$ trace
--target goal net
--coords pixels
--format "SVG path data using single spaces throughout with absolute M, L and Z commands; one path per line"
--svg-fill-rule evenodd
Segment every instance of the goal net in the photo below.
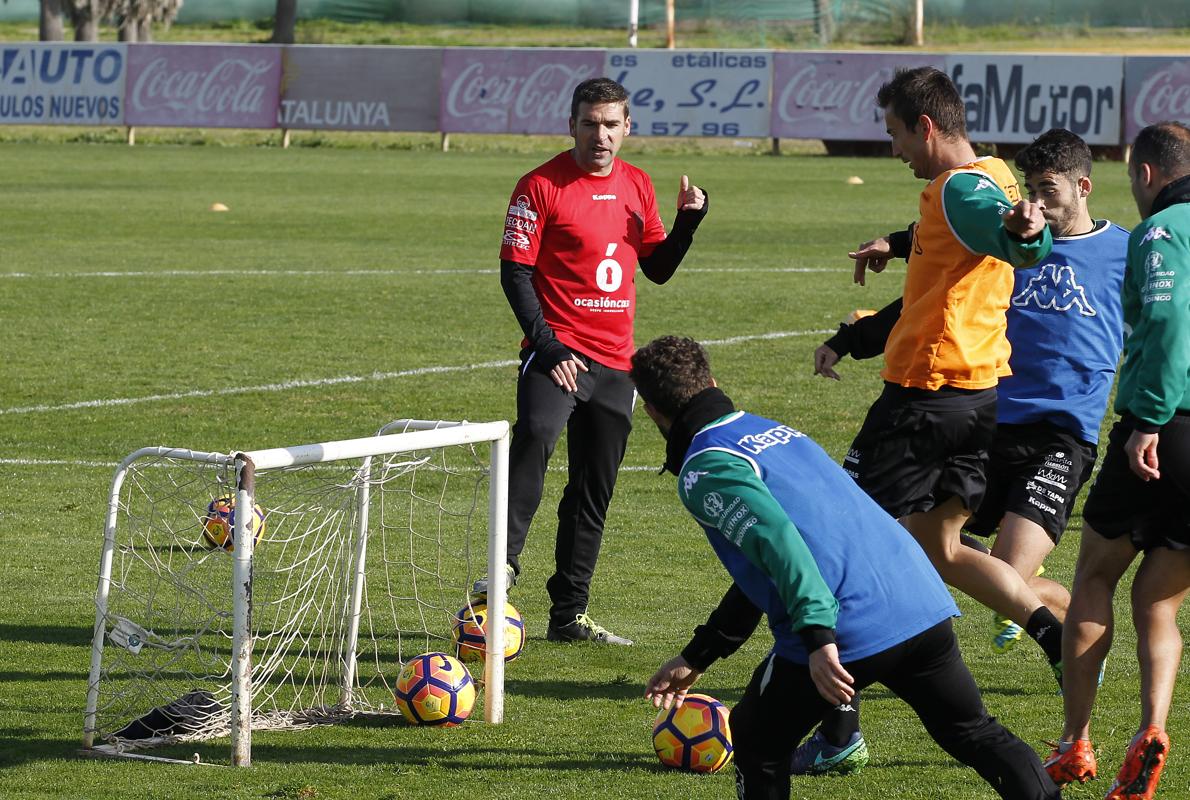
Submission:
M 468 603 L 471 584 L 484 572 L 492 575 L 487 600 L 503 608 L 508 424 L 401 421 L 385 426 L 376 437 L 223 455 L 162 447 L 138 450 L 123 461 L 113 480 L 101 559 L 84 735 L 86 750 L 115 756 L 148 747 L 230 736 L 233 764 L 250 764 L 251 731 L 332 723 L 360 714 L 395 714 L 392 687 L 404 662 L 429 651 L 452 652 L 452 619 Z M 490 625 L 483 675 L 485 719 L 500 723 L 503 704 L 503 625 Z

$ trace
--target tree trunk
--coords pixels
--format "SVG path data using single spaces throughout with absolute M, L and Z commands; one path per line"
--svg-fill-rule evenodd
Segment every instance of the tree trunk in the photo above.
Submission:
M 816 0 L 815 7 L 815 29 L 821 45 L 829 45 L 833 39 L 834 33 L 834 20 L 831 0 Z
M 906 34 L 905 43 L 919 47 L 924 46 L 924 0 L 916 0 L 912 5 L 911 13 Z
M 99 25 L 102 12 L 99 0 L 85 0 L 81 4 L 68 1 L 71 5 L 71 15 L 75 41 L 80 42 L 93 42 L 98 40 Z
M 138 29 L 138 36 L 137 41 L 141 43 L 149 43 L 153 42 L 153 36 L 152 29 L 153 19 L 145 19 L 140 22 Z
M 271 41 L 277 43 L 292 44 L 295 40 L 295 35 L 297 0 L 277 0 L 276 4 L 274 32 Z
M 40 0 L 39 37 L 41 41 L 61 41 L 64 37 L 64 31 L 62 17 L 62 10 L 60 0 Z
M 138 31 L 139 27 L 137 19 L 125 16 L 118 19 L 118 41 L 128 43 L 136 43 L 138 40 Z
M 75 22 L 74 31 L 75 33 L 74 38 L 76 42 L 93 42 L 98 41 L 98 33 L 99 27 L 98 20 L 92 19 L 86 19 Z

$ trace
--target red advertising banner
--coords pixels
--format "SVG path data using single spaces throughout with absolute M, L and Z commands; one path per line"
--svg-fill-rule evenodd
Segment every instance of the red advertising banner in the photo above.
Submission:
M 781 138 L 876 141 L 888 139 L 883 113 L 876 104 L 876 94 L 881 85 L 891 78 L 895 69 L 933 65 L 940 69 L 945 68 L 945 56 L 909 53 L 866 53 L 776 52 L 773 57 L 771 136 Z
M 604 64 L 604 50 L 451 48 L 444 51 L 443 58 L 440 105 L 440 130 L 447 132 L 550 134 L 567 134 L 571 99 L 575 86 L 582 81 L 600 75 Z
M 1124 95 L 1127 101 L 1124 111 L 1124 143 L 1131 143 L 1142 128 L 1155 123 L 1167 121 L 1179 121 L 1190 125 L 1190 61 L 1183 57 L 1127 57 L 1124 66 Z
M 438 109 L 443 50 L 439 48 L 292 46 L 284 48 L 282 94 L 277 123 L 282 128 L 311 129 L 402 131 L 434 131 L 438 129 Z
M 126 124 L 133 126 L 276 128 L 281 78 L 281 47 L 262 45 L 146 45 L 128 47 L 128 73 L 126 95 Z

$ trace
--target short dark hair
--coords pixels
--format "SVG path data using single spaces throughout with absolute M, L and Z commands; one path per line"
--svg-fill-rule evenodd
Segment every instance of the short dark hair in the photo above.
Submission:
M 632 358 L 630 376 L 642 398 L 668 418 L 674 418 L 693 397 L 713 385 L 709 360 L 703 347 L 692 339 L 674 336 L 664 336 L 654 340 L 636 351 Z
M 1168 121 L 1148 126 L 1141 130 L 1134 141 L 1130 160 L 1132 164 L 1148 163 L 1170 178 L 1178 178 L 1190 173 L 1190 128 L 1180 122 Z
M 1039 136 L 1029 145 L 1017 153 L 1015 160 L 1016 168 L 1024 175 L 1051 172 L 1063 175 L 1075 181 L 1081 178 L 1090 176 L 1092 167 L 1092 156 L 1090 148 L 1082 138 L 1067 129 L 1053 128 Z
M 914 69 L 897 68 L 892 79 L 881 86 L 877 94 L 877 104 L 883 109 L 890 109 L 906 126 L 909 131 L 915 131 L 919 117 L 925 114 L 934 122 L 940 133 L 952 138 L 966 138 L 967 134 L 964 104 L 956 86 L 946 73 L 933 67 L 922 67 Z
M 611 103 L 623 103 L 625 116 L 629 116 L 629 95 L 625 87 L 610 78 L 602 77 L 589 79 L 580 83 L 575 89 L 572 98 L 570 119 L 577 119 L 579 106 L 582 102 L 592 105 Z

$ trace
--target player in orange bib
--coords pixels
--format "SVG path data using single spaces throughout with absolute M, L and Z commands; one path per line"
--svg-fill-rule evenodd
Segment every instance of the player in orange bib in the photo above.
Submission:
M 865 284 L 867 272 L 881 272 L 892 257 L 909 257 L 901 310 L 885 340 L 882 335 L 874 345 L 885 353 L 884 386 L 844 460 L 844 467 L 872 498 L 912 533 L 946 582 L 1019 624 L 1042 646 L 1061 681 L 1061 624 L 1016 571 L 1004 562 L 961 545 L 961 526 L 980 503 L 986 487 L 985 471 L 995 431 L 997 380 L 1010 374 L 1005 314 L 1013 291 L 1013 268 L 1031 268 L 1049 253 L 1053 242 L 1039 203 L 1022 200 L 1016 179 L 1006 164 L 997 158 L 977 158 L 966 134 L 964 103 L 952 81 L 938 69 L 899 70 L 878 92 L 894 154 L 910 165 L 915 176 L 928 182 L 920 197 L 918 220 L 909 230 L 870 241 L 853 252 L 856 283 Z M 817 745 L 825 750 L 845 744 L 858 726 L 858 713 L 850 707 L 825 722 Z M 824 344 L 814 353 L 815 373 L 834 378 L 839 354 Z

